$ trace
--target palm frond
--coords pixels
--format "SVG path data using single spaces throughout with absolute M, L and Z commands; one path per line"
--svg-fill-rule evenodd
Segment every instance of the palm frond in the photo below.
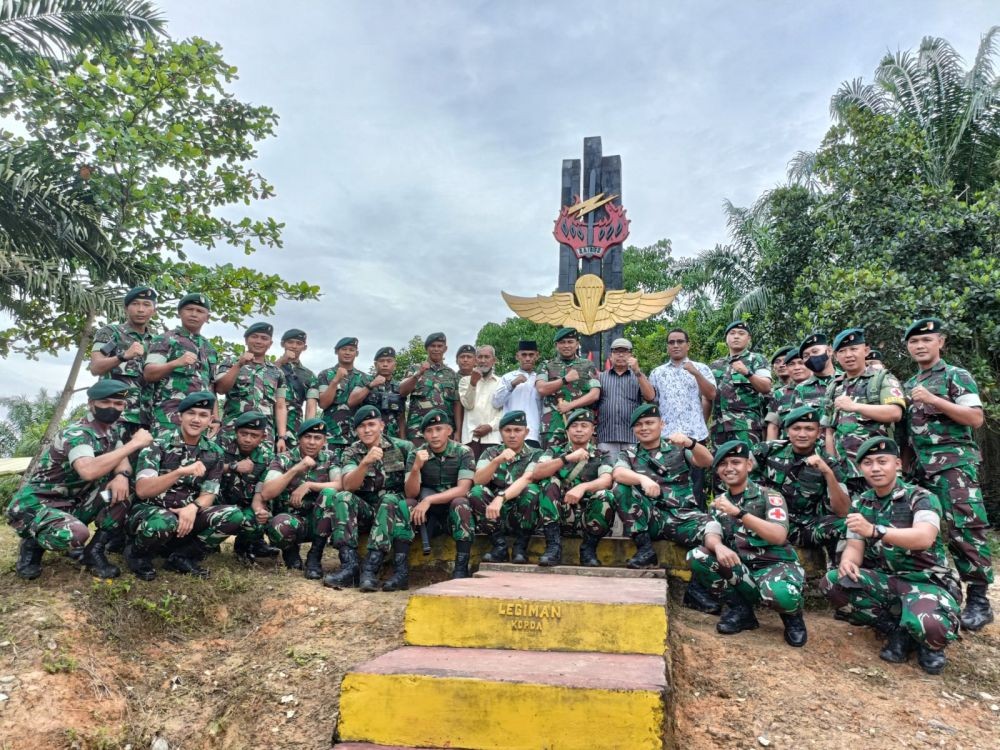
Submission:
M 843 122 L 846 113 L 852 108 L 858 108 L 880 114 L 886 112 L 886 104 L 881 91 L 876 87 L 869 84 L 865 84 L 861 78 L 856 78 L 851 81 L 843 83 L 831 99 L 830 108 L 831 117 L 836 121 Z

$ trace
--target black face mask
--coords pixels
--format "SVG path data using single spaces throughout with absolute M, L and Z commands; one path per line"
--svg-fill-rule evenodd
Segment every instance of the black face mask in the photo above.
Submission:
M 824 370 L 829 360 L 829 355 L 825 353 L 824 354 L 811 356 L 805 359 L 805 366 L 811 371 L 818 374 Z
M 94 415 L 97 420 L 105 424 L 113 424 L 120 418 L 123 412 L 112 407 L 98 407 L 94 409 Z

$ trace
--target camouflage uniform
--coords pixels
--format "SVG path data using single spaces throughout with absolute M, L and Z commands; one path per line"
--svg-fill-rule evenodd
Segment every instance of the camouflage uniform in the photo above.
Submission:
M 220 481 L 225 469 L 223 449 L 203 434 L 195 445 L 186 444 L 179 429 L 163 434 L 139 454 L 136 469 L 137 480 L 147 476 L 158 476 L 199 460 L 206 466 L 206 472 L 202 477 L 182 476 L 160 496 L 143 500 L 134 506 L 128 520 L 128 531 L 143 550 L 157 551 L 176 539 L 178 516 L 170 509 L 178 509 L 194 503 L 198 497 L 204 494 L 219 495 Z M 235 535 L 244 529 L 242 511 L 236 505 L 213 505 L 207 508 L 199 508 L 190 534 L 208 548 L 217 547 L 226 537 Z
M 292 479 L 284 491 L 271 501 L 272 518 L 266 523 L 264 531 L 270 543 L 284 550 L 312 539 L 317 536 L 325 538 L 331 536 L 331 520 L 324 515 L 323 506 L 336 492 L 332 489 L 307 493 L 298 509 L 290 504 L 291 493 L 304 482 L 328 483 L 335 480 L 340 474 L 333 451 L 323 449 L 315 457 L 315 466 Z M 274 456 L 264 477 L 265 482 L 283 475 L 302 460 L 301 448 L 296 447 L 289 451 Z
M 420 429 L 420 425 L 425 415 L 433 409 L 441 409 L 452 421 L 455 404 L 458 400 L 458 375 L 452 368 L 442 363 L 437 365 L 432 364 L 428 370 L 419 376 L 414 389 L 409 396 L 406 426 L 406 434 L 416 447 L 420 447 L 425 443 Z M 407 370 L 404 380 L 418 375 L 421 363 L 414 363 Z
M 579 379 L 571 383 L 564 382 L 560 389 L 553 394 L 543 398 L 543 405 L 540 430 L 540 441 L 543 448 L 567 442 L 565 416 L 556 409 L 559 399 L 569 402 L 584 396 L 593 389 L 601 387 L 596 367 L 589 359 L 577 357 L 567 360 L 557 356 L 538 367 L 536 382 L 548 382 L 563 378 L 570 369 L 577 370 Z M 585 408 L 592 412 L 596 409 L 596 402 Z
M 743 600 L 750 603 L 760 602 L 782 614 L 796 614 L 802 609 L 805 574 L 794 549 L 788 542 L 780 545 L 769 543 L 744 526 L 742 522 L 726 514 L 713 511 L 713 520 L 706 526 L 705 533 L 721 535 L 724 544 L 738 555 L 741 562 L 731 569 L 721 566 L 716 557 L 703 546 L 692 549 L 687 556 L 693 576 L 719 596 L 728 588 L 734 588 Z M 733 497 L 727 492 L 725 497 L 737 507 L 756 517 L 788 528 L 788 513 L 784 497 L 749 480 L 741 497 Z
M 354 367 L 348 371 L 348 376 L 338 383 L 333 401 L 330 406 L 323 410 L 322 416 L 326 425 L 331 444 L 346 446 L 351 442 L 347 437 L 355 434 L 351 421 L 354 410 L 348 406 L 348 398 L 355 388 L 366 386 L 372 377 Z M 330 386 L 333 381 L 340 366 L 336 365 L 320 372 L 317 377 L 317 397 L 322 395 Z
M 455 488 L 461 479 L 474 480 L 475 462 L 471 449 L 450 439 L 441 453 L 436 453 L 427 446 L 430 456 L 420 469 L 421 487 L 419 497 L 406 499 L 410 509 L 430 494 L 437 494 Z M 468 497 L 461 496 L 451 500 L 449 504 L 432 505 L 427 514 L 432 536 L 435 526 L 450 529 L 452 536 L 456 542 L 472 542 L 474 537 L 471 508 Z M 412 470 L 416 456 L 413 450 L 406 465 L 406 475 Z
M 233 422 L 244 413 L 251 411 L 259 412 L 267 418 L 265 425 L 265 442 L 273 443 L 276 436 L 276 424 L 275 409 L 277 400 L 286 396 L 286 385 L 284 376 L 280 368 L 270 362 L 259 363 L 253 362 L 239 366 L 239 372 L 233 386 L 225 395 L 225 401 L 221 419 L 223 432 L 228 435 L 234 435 Z M 227 357 L 219 368 L 220 373 L 228 371 L 232 366 L 238 366 L 236 357 Z
M 388 437 L 400 438 L 400 422 L 402 418 L 405 404 L 405 398 L 399 394 L 399 381 L 389 381 L 373 388 L 369 385 L 370 391 L 363 404 L 372 405 L 380 411 L 385 426 L 383 434 Z
M 304 418 L 304 410 L 307 400 L 319 398 L 317 376 L 309 369 L 298 363 L 287 362 L 279 368 L 285 380 L 285 394 L 287 409 L 287 422 L 286 431 L 288 435 L 295 436 Z M 290 441 L 286 441 L 286 447 L 291 449 L 296 441 L 294 436 Z
M 180 326 L 172 332 L 154 337 L 149 346 L 144 364 L 165 364 L 180 357 L 186 352 L 196 353 L 198 359 L 194 365 L 175 368 L 163 378 L 153 384 L 150 398 L 151 412 L 151 423 L 155 428 L 171 430 L 179 424 L 178 405 L 188 394 L 200 391 L 212 391 L 218 372 L 219 355 L 208 339 L 198 334 L 193 334 Z
M 14 495 L 6 512 L 8 523 L 23 538 L 34 538 L 43 549 L 60 552 L 83 547 L 89 535 L 88 524 L 94 522 L 97 529 L 112 532 L 122 529 L 129 507 L 128 501 L 112 504 L 99 496 L 109 477 L 88 481 L 82 479 L 73 468 L 72 463 L 80 458 L 100 456 L 122 446 L 118 427 L 104 425 L 89 416 L 60 432 L 42 455 L 32 476 Z
M 475 532 L 490 535 L 508 529 L 515 533 L 519 532 L 529 534 L 533 531 L 537 515 L 540 490 L 537 484 L 531 483 L 515 498 L 503 503 L 499 518 L 495 520 L 487 519 L 486 508 L 495 498 L 499 492 L 506 489 L 537 463 L 541 454 L 540 450 L 524 444 L 513 462 L 500 464 L 489 484 L 476 484 L 470 492 L 469 499 L 475 521 Z M 482 454 L 476 466 L 477 470 L 487 466 L 507 448 L 504 444 L 490 445 Z
M 947 524 L 947 543 L 961 579 L 967 583 L 988 584 L 993 582 L 992 562 L 986 536 L 988 522 L 978 478 L 980 455 L 971 427 L 960 425 L 930 405 L 913 402 L 910 396 L 915 387 L 922 386 L 933 394 L 961 405 L 982 407 L 977 385 L 969 372 L 940 360 L 936 365 L 915 375 L 906 382 L 904 389 L 909 403 L 906 425 L 909 443 L 914 455 L 914 473 L 918 484 L 934 493 L 940 501 Z
M 593 443 L 587 446 L 590 456 L 588 460 L 575 463 L 567 463 L 551 477 L 539 482 L 540 493 L 538 507 L 538 512 L 543 526 L 552 523 L 559 523 L 563 535 L 587 533 L 600 537 L 607 536 L 614 518 L 614 498 L 610 489 L 585 493 L 577 505 L 570 505 L 563 501 L 566 491 L 580 484 L 587 483 L 613 472 L 613 464 L 608 453 L 597 449 Z M 561 445 L 550 445 L 536 461 L 541 463 L 562 457 L 575 450 L 569 443 Z
M 126 407 L 119 420 L 123 439 L 128 440 L 139 427 L 148 428 L 150 424 L 150 400 L 152 385 L 146 383 L 142 374 L 145 353 L 148 353 L 154 334 L 148 330 L 144 333 L 138 332 L 127 323 L 105 325 L 95 335 L 92 351 L 98 351 L 107 344 L 114 343 L 120 350 L 125 351 L 134 343 L 142 343 L 144 351 L 144 355 L 120 363 L 103 375 L 100 379 L 112 379 L 130 384 L 133 388 L 126 396 Z
M 869 626 L 885 616 L 898 623 L 919 643 L 938 651 L 958 637 L 960 588 L 955 572 L 949 567 L 942 538 L 939 533 L 930 549 L 918 551 L 866 539 L 865 559 L 856 585 L 842 587 L 838 570 L 829 571 L 820 584 L 821 590 L 851 623 Z M 941 506 L 937 498 L 926 490 L 898 479 L 894 488 L 885 498 L 878 497 L 872 488 L 855 499 L 852 510 L 863 515 L 869 523 L 895 528 L 911 528 L 916 521 L 940 522 Z M 847 539 L 861 539 L 855 533 L 847 532 Z
M 358 490 L 325 494 L 323 498 L 323 515 L 332 525 L 331 545 L 338 548 L 358 546 L 359 532 L 370 527 L 367 550 L 389 551 L 394 541 L 412 541 L 414 534 L 410 524 L 409 510 L 404 494 L 406 466 L 412 466 L 414 448 L 411 442 L 395 438 L 388 438 L 383 435 L 379 444 L 383 451 L 383 458 L 368 467 L 361 486 Z M 355 441 L 344 451 L 341 461 L 341 475 L 345 476 L 357 469 L 370 449 L 360 441 Z
M 795 397 L 794 406 L 808 405 L 818 409 L 821 414 L 825 411 L 827 393 L 834 381 L 835 375 L 825 376 L 813 374 L 810 378 L 794 387 Z
M 241 453 L 235 437 L 220 436 L 218 442 L 224 453 L 225 470 L 220 482 L 219 500 L 224 504 L 233 505 L 241 509 L 243 516 L 243 529 L 239 537 L 248 541 L 263 540 L 264 529 L 257 521 L 251 505 L 268 468 L 274 458 L 274 452 L 267 441 L 263 442 L 247 456 Z M 253 463 L 253 469 L 247 473 L 239 473 L 232 468 L 234 464 L 249 458 Z
M 834 402 L 839 396 L 846 395 L 859 404 L 882 405 L 895 404 L 905 411 L 906 403 L 900 382 L 889 371 L 867 368 L 862 374 L 852 379 L 845 375 L 837 376 L 829 386 L 825 399 L 825 410 L 821 425 L 834 429 L 837 452 L 853 461 L 861 444 L 869 438 L 879 436 L 893 438 L 893 425 L 868 419 L 856 412 L 845 412 L 835 409 Z
M 773 390 L 768 399 L 767 411 L 764 419 L 765 423 L 779 425 L 779 438 L 784 438 L 788 436 L 783 425 L 784 419 L 791 410 L 797 406 L 794 381 Z
M 760 353 L 745 351 L 738 355 L 722 357 L 709 365 L 718 386 L 712 409 L 713 420 L 711 434 L 714 445 L 719 446 L 732 440 L 739 440 L 749 443 L 759 442 L 764 436 L 764 418 L 767 411 L 769 395 L 758 392 L 750 382 L 750 375 L 760 375 L 770 378 L 770 368 L 765 358 Z M 744 375 L 732 369 L 731 365 L 740 360 L 747 368 L 749 375 Z

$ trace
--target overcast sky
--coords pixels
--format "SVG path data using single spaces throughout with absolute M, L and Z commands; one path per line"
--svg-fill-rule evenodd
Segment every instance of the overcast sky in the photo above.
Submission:
M 605 153 L 623 157 L 623 203 L 632 222 L 629 244 L 646 245 L 670 237 L 676 256 L 691 255 L 726 239 L 722 201 L 745 205 L 784 179 L 787 162 L 797 151 L 815 149 L 829 125 L 828 100 L 842 81 L 870 75 L 885 52 L 915 48 L 924 35 L 944 36 L 970 61 L 982 34 L 1000 18 L 996 2 L 621 2 L 320 2 L 257 0 L 159 0 L 174 38 L 198 36 L 221 43 L 226 60 L 240 69 L 234 91 L 243 100 L 272 106 L 281 117 L 276 137 L 261 145 L 257 167 L 276 187 L 278 196 L 249 209 L 285 222 L 284 248 L 251 255 L 222 250 L 197 258 L 240 263 L 320 285 L 324 296 L 316 303 L 281 303 L 272 321 L 277 331 L 301 326 L 311 337 L 305 361 L 317 371 L 333 363 L 332 345 L 340 336 L 358 335 L 365 368 L 378 346 L 403 344 L 414 335 L 444 329 L 453 355 L 459 344 L 473 341 L 482 324 L 510 316 L 499 290 L 525 295 L 550 292 L 556 284 L 558 248 L 550 233 L 559 208 L 561 160 L 581 157 L 584 136 L 601 135 Z M 61 389 L 69 368 L 69 354 L 36 362 L 0 359 L 0 395 Z M 211 323 L 205 332 L 240 339 L 235 328 Z

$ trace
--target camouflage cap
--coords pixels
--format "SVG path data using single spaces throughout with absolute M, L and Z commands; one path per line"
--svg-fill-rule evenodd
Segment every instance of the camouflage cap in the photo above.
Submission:
M 89 400 L 97 400 L 119 395 L 123 396 L 132 390 L 132 385 L 113 379 L 102 379 L 86 390 L 87 396 Z
M 553 337 L 553 341 L 556 342 L 569 338 L 579 339 L 579 333 L 575 328 L 567 327 L 562 327 L 557 330 Z
M 246 429 L 265 430 L 267 419 L 262 413 L 254 411 L 249 411 L 240 415 L 233 423 L 234 429 L 244 428 Z
M 133 288 L 124 296 L 124 305 L 127 306 L 133 301 L 138 299 L 151 301 L 155 302 L 157 298 L 157 294 L 155 290 L 148 286 L 141 285 Z
M 197 305 L 203 307 L 208 310 L 211 310 L 210 302 L 206 296 L 200 293 L 189 293 L 181 298 L 178 303 L 177 308 L 178 311 L 189 305 Z
M 450 425 L 451 421 L 447 414 L 442 409 L 431 409 L 423 418 L 420 423 L 420 431 L 423 432 L 429 427 L 438 424 L 446 424 Z
M 212 409 L 216 401 L 216 397 L 214 393 L 207 391 L 198 391 L 188 395 L 178 404 L 177 413 L 183 413 L 193 408 Z
M 262 333 L 272 337 L 273 333 L 273 325 L 263 322 L 256 322 L 249 326 L 245 331 L 244 338 L 246 338 L 253 334 Z
M 499 427 L 502 428 L 513 425 L 527 427 L 527 421 L 526 412 L 519 410 L 514 410 L 506 413 L 502 416 L 499 422 Z
M 629 421 L 630 427 L 634 427 L 639 420 L 646 417 L 655 417 L 659 418 L 661 416 L 659 408 L 657 404 L 649 403 L 643 403 L 634 409 L 631 413 Z
M 443 332 L 433 332 L 425 337 L 424 342 L 425 349 L 433 343 L 438 342 L 447 343 L 446 336 Z
M 815 406 L 804 405 L 796 408 L 787 413 L 783 419 L 782 424 L 786 429 L 797 422 L 814 422 L 818 424 L 820 421 L 820 415 L 819 411 Z
M 300 437 L 307 433 L 318 433 L 325 434 L 327 431 L 326 425 L 321 417 L 315 417 L 310 419 L 305 420 L 299 427 L 296 434 Z
M 834 351 L 838 351 L 842 348 L 848 346 L 860 345 L 865 343 L 864 330 L 860 328 L 850 328 L 842 331 L 835 336 L 832 345 Z
M 360 407 L 355 413 L 352 418 L 352 426 L 356 429 L 364 422 L 373 419 L 382 419 L 382 415 L 379 409 L 372 405 L 368 404 Z
M 476 354 L 476 350 L 474 346 L 469 344 L 463 344 L 458 348 L 456 356 L 466 354 Z
M 714 470 L 722 460 L 728 457 L 749 458 L 751 454 L 751 448 L 749 444 L 739 440 L 732 440 L 721 445 L 716 452 L 712 464 Z
M 867 455 L 876 455 L 881 454 L 892 455 L 897 457 L 901 454 L 897 443 L 892 439 L 880 436 L 876 436 L 868 439 L 860 446 L 856 454 L 855 462 L 860 463 Z
M 940 318 L 932 317 L 917 319 L 904 331 L 903 340 L 906 341 L 913 336 L 922 334 L 935 333 L 939 334 L 944 332 L 944 323 Z
M 307 339 L 307 334 L 302 329 L 293 328 L 283 332 L 281 339 L 281 343 L 290 340 L 296 340 L 305 343 Z
M 731 331 L 735 329 L 743 330 L 750 334 L 750 329 L 745 321 L 739 320 L 741 321 L 734 321 L 727 325 L 724 331 L 724 335 L 727 335 Z
M 335 351 L 347 346 L 351 346 L 358 347 L 359 340 L 355 337 L 344 337 L 339 339 L 335 345 Z
M 596 415 L 590 409 L 580 408 L 572 411 L 565 419 L 565 424 L 567 428 L 575 422 L 580 421 L 585 421 L 596 424 Z

